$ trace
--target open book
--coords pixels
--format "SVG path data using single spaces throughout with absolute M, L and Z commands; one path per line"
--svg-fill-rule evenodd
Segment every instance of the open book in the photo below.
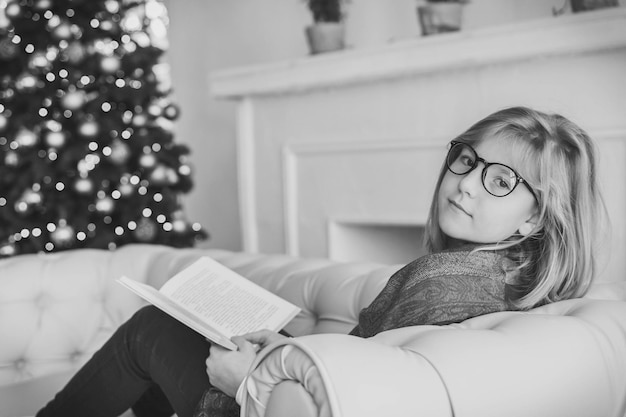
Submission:
M 212 259 L 207 257 L 202 257 L 167 281 L 159 290 L 124 276 L 117 281 L 144 299 L 210 340 L 228 349 L 236 351 L 237 347 L 229 338 L 261 329 L 280 330 L 300 311 L 298 307 L 279 297 Z

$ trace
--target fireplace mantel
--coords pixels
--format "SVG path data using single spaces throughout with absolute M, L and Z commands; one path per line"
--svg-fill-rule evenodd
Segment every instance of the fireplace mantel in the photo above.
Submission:
M 395 42 L 378 48 L 348 50 L 276 63 L 219 71 L 211 75 L 211 92 L 215 97 L 225 99 L 237 99 L 245 97 L 306 92 L 310 90 L 364 83 L 457 69 L 462 70 L 474 66 L 504 63 L 512 61 L 562 55 L 580 54 L 624 47 L 626 43 L 626 6 L 591 12 L 552 17 L 514 24 Z
M 423 249 L 418 241 L 428 214 L 430 199 L 447 142 L 477 120 L 495 110 L 512 105 L 525 105 L 570 116 L 596 138 L 601 152 L 600 174 L 605 183 L 607 205 L 613 222 L 613 237 L 608 244 L 613 253 L 605 272 L 610 277 L 626 269 L 626 189 L 621 181 L 626 175 L 626 6 L 482 29 L 395 42 L 378 48 L 356 49 L 249 67 L 223 70 L 210 74 L 211 92 L 216 99 L 237 101 L 237 144 L 240 210 L 244 250 L 349 260 L 403 262 Z

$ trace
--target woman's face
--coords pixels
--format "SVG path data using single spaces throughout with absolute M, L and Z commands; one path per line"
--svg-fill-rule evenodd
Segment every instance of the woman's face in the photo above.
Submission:
M 497 197 L 487 192 L 482 183 L 482 171 L 485 165 L 480 161 L 477 167 L 466 174 L 458 175 L 446 170 L 441 183 L 438 196 L 438 208 L 439 226 L 448 237 L 462 242 L 485 243 L 494 243 L 502 241 L 519 232 L 525 235 L 535 226 L 533 217 L 537 210 L 537 206 L 534 196 L 525 186 L 518 184 L 508 196 Z M 491 163 L 502 163 L 518 171 L 511 153 L 512 146 L 505 140 L 497 140 L 493 138 L 485 138 L 478 144 L 473 146 L 478 156 Z

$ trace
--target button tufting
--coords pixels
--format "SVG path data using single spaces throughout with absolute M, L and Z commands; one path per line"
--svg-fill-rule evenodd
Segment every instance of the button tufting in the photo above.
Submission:
M 22 358 L 20 358 L 14 362 L 14 367 L 18 370 L 22 370 L 26 367 L 27 363 L 26 359 Z
M 48 308 L 49 308 L 52 303 L 50 296 L 44 293 L 40 293 L 35 299 L 35 303 L 40 310 L 44 310 Z
M 79 361 L 82 355 L 82 352 L 78 351 L 75 351 L 70 354 L 69 358 L 71 362 L 75 362 Z

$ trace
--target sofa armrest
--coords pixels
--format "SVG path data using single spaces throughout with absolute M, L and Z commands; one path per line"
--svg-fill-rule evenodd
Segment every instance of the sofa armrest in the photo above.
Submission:
M 281 403 L 294 407 L 294 395 L 306 399 L 306 392 L 315 409 L 311 415 L 323 417 L 361 417 L 385 415 L 471 416 L 548 417 L 624 417 L 626 409 L 626 303 L 622 301 L 580 299 L 560 302 L 527 312 L 503 312 L 477 317 L 458 324 L 443 326 L 414 326 L 383 332 L 367 340 L 344 335 L 313 335 L 290 339 L 269 347 L 259 356 L 247 381 L 243 416 L 283 417 Z M 300 386 L 283 388 L 284 381 L 293 381 Z
M 433 417 L 448 417 L 452 415 L 446 389 L 437 371 L 426 358 L 415 352 L 396 346 L 391 346 L 352 336 L 336 334 L 326 334 L 287 339 L 267 348 L 256 360 L 253 371 L 246 382 L 247 391 L 243 406 L 243 414 L 250 417 L 265 416 L 274 417 L 292 415 L 290 407 L 305 411 L 305 415 L 324 417 L 336 416 L 358 416 L 362 417 L 388 415 L 427 415 Z M 304 403 L 297 405 L 294 397 Z

